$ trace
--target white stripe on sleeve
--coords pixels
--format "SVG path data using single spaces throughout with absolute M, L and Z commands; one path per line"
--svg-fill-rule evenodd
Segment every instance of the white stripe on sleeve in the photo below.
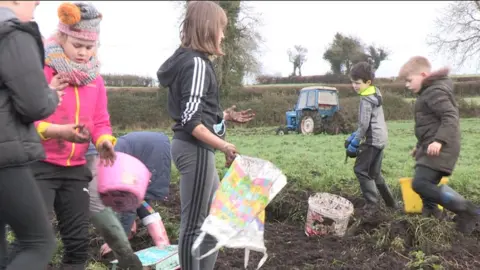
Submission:
M 199 57 L 194 57 L 194 69 L 193 73 L 191 90 L 189 100 L 186 105 L 185 110 L 182 115 L 182 125 L 185 125 L 193 116 L 197 111 L 201 101 L 201 96 L 202 98 L 204 90 L 205 74 L 205 61 Z

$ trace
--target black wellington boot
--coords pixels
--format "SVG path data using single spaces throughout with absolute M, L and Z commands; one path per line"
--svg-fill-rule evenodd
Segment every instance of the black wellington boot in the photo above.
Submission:
M 456 229 L 460 232 L 467 234 L 471 234 L 475 227 L 478 221 L 480 216 L 478 207 L 473 204 L 472 202 L 468 201 L 462 196 L 452 189 L 446 185 L 442 185 L 441 190 L 442 206 L 451 211 L 457 214 L 456 221 Z
M 365 198 L 367 204 L 371 204 L 375 205 L 378 204 L 378 198 L 377 187 L 374 181 L 367 181 L 363 182 L 360 182 L 360 188 L 364 198 Z
M 380 195 L 384 201 L 386 206 L 390 208 L 397 209 L 398 209 L 398 205 L 393 196 L 388 186 L 384 183 L 382 184 L 377 184 L 376 187 Z

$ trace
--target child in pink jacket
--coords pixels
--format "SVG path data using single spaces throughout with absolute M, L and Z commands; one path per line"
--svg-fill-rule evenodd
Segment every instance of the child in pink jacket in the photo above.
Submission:
M 62 102 L 53 114 L 35 124 L 47 157 L 42 161 L 34 163 L 31 167 L 43 196 L 49 215 L 55 211 L 64 247 L 64 253 L 62 261 L 63 269 L 84 270 L 88 259 L 89 237 L 89 183 L 92 179 L 92 174 L 87 166 L 85 157 L 90 141 L 95 145 L 103 162 L 108 166 L 114 162 L 115 154 L 113 147 L 117 140 L 113 137 L 107 105 L 107 95 L 104 81 L 99 72 L 99 64 L 96 54 L 102 16 L 93 5 L 86 3 L 63 3 L 58 10 L 59 21 L 57 34 L 45 41 L 45 65 L 44 72 L 48 82 L 58 80 L 64 84 Z M 116 240 L 123 235 L 126 242 L 127 237 L 111 209 L 107 209 L 91 217 L 92 221 L 107 242 Z M 131 249 L 114 250 L 122 267 L 129 269 L 141 269 L 141 263 Z M 109 245 L 116 246 L 114 242 Z

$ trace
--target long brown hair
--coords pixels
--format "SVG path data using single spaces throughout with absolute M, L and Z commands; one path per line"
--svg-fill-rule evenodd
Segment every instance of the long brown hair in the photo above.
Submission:
M 227 24 L 227 17 L 225 12 L 217 3 L 210 1 L 188 1 L 186 14 L 181 26 L 180 38 L 182 47 L 189 48 L 212 55 L 222 56 L 224 54 L 218 42 L 221 33 L 225 28 Z

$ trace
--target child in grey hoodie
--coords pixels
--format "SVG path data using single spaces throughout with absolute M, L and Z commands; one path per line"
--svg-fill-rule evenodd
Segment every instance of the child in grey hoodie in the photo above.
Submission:
M 381 173 L 381 169 L 383 157 L 383 151 L 387 144 L 388 138 L 388 131 L 384 116 L 382 104 L 382 96 L 379 89 L 372 84 L 375 76 L 372 65 L 366 62 L 361 62 L 354 65 L 351 70 L 350 75 L 354 90 L 360 95 L 360 102 L 358 118 L 358 128 L 347 140 L 346 145 L 347 151 L 347 155 L 351 157 L 356 157 L 354 171 L 360 184 L 360 188 L 368 206 L 376 205 L 378 202 L 377 189 L 388 207 L 397 208 L 397 204 L 394 199 Z

